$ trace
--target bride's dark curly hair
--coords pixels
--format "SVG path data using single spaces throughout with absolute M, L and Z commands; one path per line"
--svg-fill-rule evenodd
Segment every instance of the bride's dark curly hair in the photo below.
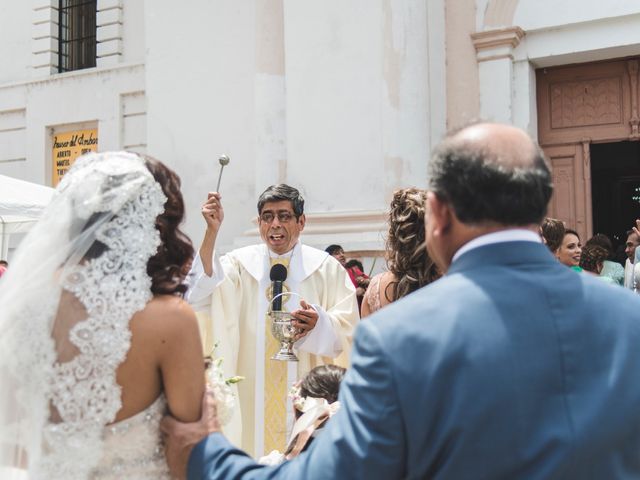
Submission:
M 185 278 L 185 267 L 190 264 L 194 254 L 194 250 L 190 240 L 179 228 L 184 218 L 184 203 L 180 188 L 180 179 L 178 175 L 159 161 L 149 156 L 142 156 L 146 166 L 160 186 L 167 198 L 164 212 L 156 217 L 156 228 L 160 234 L 161 243 L 156 254 L 149 259 L 147 265 L 147 272 L 152 280 L 151 290 L 154 295 L 167 294 L 175 294 L 184 295 L 188 287 L 184 282 Z
M 426 194 L 424 190 L 413 188 L 406 188 L 395 191 L 390 205 L 389 220 L 389 230 L 386 242 L 386 261 L 388 270 L 394 275 L 395 280 L 389 283 L 384 293 L 388 301 L 395 301 L 439 278 L 440 274 L 427 252 L 425 245 L 425 225 L 424 221 Z

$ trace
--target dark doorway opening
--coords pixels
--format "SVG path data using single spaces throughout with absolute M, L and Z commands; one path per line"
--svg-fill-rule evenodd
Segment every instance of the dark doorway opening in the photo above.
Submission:
M 603 233 L 609 236 L 617 250 L 617 260 L 624 261 L 624 243 L 626 239 L 625 232 L 633 226 L 635 219 L 640 218 L 640 142 L 623 141 L 612 143 L 592 144 L 590 148 L 591 166 L 593 229 L 594 233 Z

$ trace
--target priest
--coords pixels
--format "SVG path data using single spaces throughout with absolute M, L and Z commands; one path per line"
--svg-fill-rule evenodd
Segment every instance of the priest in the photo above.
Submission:
M 255 457 L 284 448 L 292 420 L 287 393 L 292 384 L 317 365 L 331 363 L 346 367 L 354 328 L 359 318 L 355 290 L 346 272 L 336 260 L 325 252 L 301 244 L 299 237 L 305 226 L 304 200 L 297 189 L 283 184 L 268 187 L 258 198 L 258 226 L 263 243 L 234 250 L 221 257 L 215 254 L 215 243 L 224 215 L 220 193 L 210 193 L 201 210 L 207 227 L 198 255 L 194 260 L 191 272 L 191 284 L 188 299 L 198 313 L 206 353 L 216 348 L 214 355 L 223 357 L 226 375 L 243 375 L 246 379 L 238 385 L 239 405 L 224 432 Z M 279 343 L 270 333 L 270 324 L 266 317 L 273 297 L 270 271 L 274 264 L 282 264 L 288 271 L 283 287 L 283 306 L 293 315 L 295 328 L 300 332 L 294 346 L 299 362 L 288 362 L 270 359 L 279 349 Z

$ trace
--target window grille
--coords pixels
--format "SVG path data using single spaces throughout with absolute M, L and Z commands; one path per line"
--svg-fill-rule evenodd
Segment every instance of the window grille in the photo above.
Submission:
M 64 72 L 94 67 L 96 66 L 96 22 L 97 0 L 59 0 L 59 39 L 58 72 Z

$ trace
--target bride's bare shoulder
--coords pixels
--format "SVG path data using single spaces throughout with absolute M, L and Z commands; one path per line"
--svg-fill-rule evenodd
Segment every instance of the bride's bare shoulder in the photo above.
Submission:
M 185 300 L 178 296 L 172 295 L 158 295 L 148 302 L 144 310 L 154 314 L 184 314 L 186 313 L 193 314 L 193 310 Z
M 197 327 L 197 320 L 194 312 L 188 303 L 180 297 L 169 295 L 161 295 L 155 297 L 147 303 L 144 309 L 137 313 L 132 320 L 132 328 L 150 329 L 160 334 L 163 334 L 183 331 L 190 328 Z

